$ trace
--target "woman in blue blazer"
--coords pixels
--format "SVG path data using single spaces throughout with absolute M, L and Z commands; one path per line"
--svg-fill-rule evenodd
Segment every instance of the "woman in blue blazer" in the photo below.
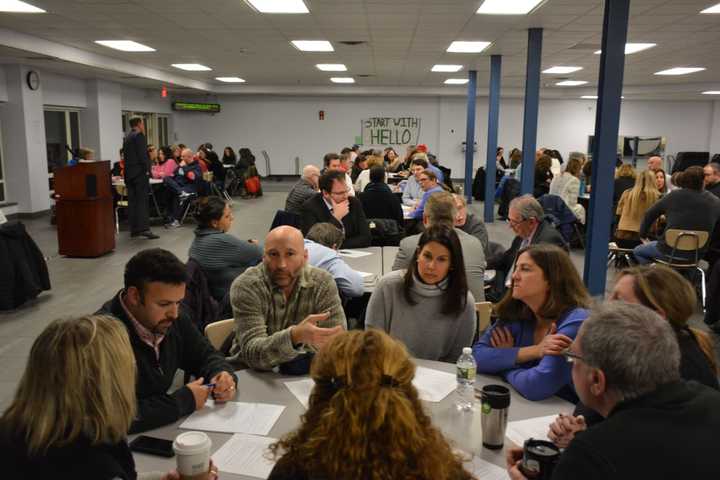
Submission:
M 556 246 L 544 244 L 536 244 L 520 250 L 512 276 L 512 287 L 495 307 L 499 320 L 485 332 L 473 348 L 478 372 L 500 375 L 522 395 L 531 400 L 540 400 L 557 395 L 576 403 L 577 399 L 571 383 L 571 367 L 561 353 L 569 347 L 576 335 L 582 322 L 587 318 L 591 299 L 567 253 Z

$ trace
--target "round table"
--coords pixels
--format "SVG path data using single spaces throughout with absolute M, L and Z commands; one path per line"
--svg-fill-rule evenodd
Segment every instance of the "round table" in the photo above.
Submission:
M 286 376 L 271 372 L 261 372 L 250 370 L 237 371 L 238 381 L 238 391 L 234 401 L 279 404 L 286 407 L 270 432 L 269 437 L 279 438 L 299 426 L 301 416 L 306 410 L 283 383 L 306 377 Z M 466 412 L 458 411 L 455 406 L 455 392 L 453 391 L 439 403 L 423 402 L 435 425 L 455 447 L 475 455 L 498 466 L 505 467 L 504 451 L 495 451 L 482 448 L 481 417 L 477 404 L 472 411 Z M 511 404 L 509 412 L 509 421 L 521 420 L 560 413 L 571 413 L 574 407 L 571 403 L 556 397 L 540 401 L 528 401 L 511 388 Z M 160 471 L 165 472 L 175 468 L 175 458 L 165 458 L 134 452 L 137 472 Z M 145 435 L 172 440 L 179 434 L 185 431 L 178 428 L 184 418 L 170 425 L 142 433 Z M 455 364 L 424 360 L 415 360 L 417 365 L 442 371 L 455 373 Z M 228 433 L 206 432 L 212 441 L 212 452 L 218 449 L 233 435 Z M 496 377 L 477 375 L 475 387 L 489 384 L 507 384 Z M 221 472 L 222 480 L 249 479 L 256 477 L 234 475 Z

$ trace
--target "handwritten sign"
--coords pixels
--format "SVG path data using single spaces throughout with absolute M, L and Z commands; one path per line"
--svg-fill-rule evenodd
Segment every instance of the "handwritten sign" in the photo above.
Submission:
M 372 117 L 361 121 L 362 131 L 362 145 L 400 145 L 417 144 L 419 139 L 420 131 L 421 119 L 416 117 Z

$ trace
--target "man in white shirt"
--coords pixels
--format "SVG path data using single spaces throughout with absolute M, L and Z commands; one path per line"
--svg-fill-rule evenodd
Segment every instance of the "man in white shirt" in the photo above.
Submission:
M 344 298 L 361 297 L 364 292 L 364 282 L 361 274 L 350 267 L 340 256 L 338 251 L 344 239 L 343 232 L 332 224 L 324 222 L 313 225 L 307 233 L 304 240 L 305 248 L 308 254 L 308 263 L 312 266 L 328 271 L 333 277 L 340 293 Z

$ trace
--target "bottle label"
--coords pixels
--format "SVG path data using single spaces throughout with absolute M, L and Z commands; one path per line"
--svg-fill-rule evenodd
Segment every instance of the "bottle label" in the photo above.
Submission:
M 476 376 L 476 367 L 461 367 L 457 366 L 457 378 L 475 382 L 474 381 Z

